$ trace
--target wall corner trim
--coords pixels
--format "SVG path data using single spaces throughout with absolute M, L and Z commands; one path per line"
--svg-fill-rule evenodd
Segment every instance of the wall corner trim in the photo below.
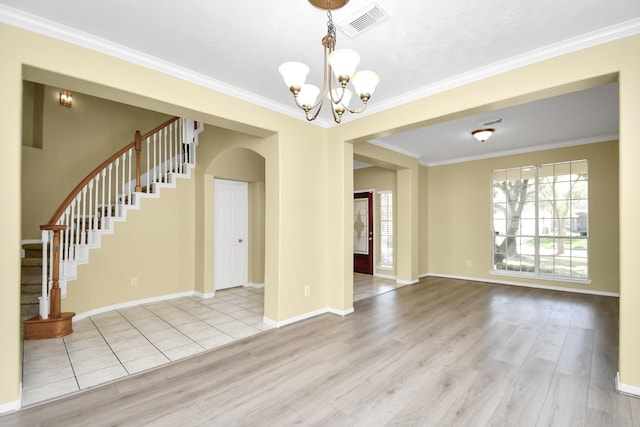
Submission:
M 615 379 L 615 388 L 619 393 L 631 396 L 636 398 L 640 398 L 640 387 L 629 385 L 624 384 L 620 382 L 620 374 L 618 370 Z
M 20 382 L 19 391 L 19 399 L 15 401 L 2 404 L 0 404 L 0 414 L 6 414 L 12 412 L 19 411 L 22 407 L 22 382 Z
M 278 328 L 291 324 L 314 317 L 324 314 L 333 314 L 338 315 L 344 317 L 354 312 L 353 306 L 346 310 L 338 310 L 330 307 L 326 307 L 321 309 L 306 313 L 286 319 L 282 321 L 276 321 L 263 316 L 263 322 L 271 327 Z
M 396 279 L 396 283 L 399 285 L 411 285 L 415 284 L 419 282 L 419 279 L 411 280 Z
M 247 287 L 252 288 L 261 289 L 265 287 L 265 284 L 263 283 L 248 283 L 242 287 Z
M 196 291 L 194 291 L 194 295 L 203 299 L 209 299 L 215 297 L 215 290 L 212 292 L 208 293 L 204 293 Z

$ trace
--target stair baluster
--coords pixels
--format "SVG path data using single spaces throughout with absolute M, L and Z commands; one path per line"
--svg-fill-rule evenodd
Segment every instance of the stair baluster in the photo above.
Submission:
M 137 130 L 133 141 L 106 160 L 82 181 L 67 197 L 46 225 L 41 226 L 43 243 L 42 256 L 42 295 L 40 302 L 39 316 L 25 320 L 25 339 L 32 339 L 62 336 L 71 333 L 71 319 L 74 313 L 60 313 L 61 299 L 66 291 L 66 281 L 75 279 L 78 263 L 88 262 L 88 248 L 98 246 L 101 232 L 110 232 L 115 221 L 123 218 L 128 207 L 138 203 L 134 193 L 154 193 L 159 183 L 171 181 L 170 173 L 184 174 L 189 166 L 195 165 L 195 147 L 198 133 L 202 131 L 203 124 L 175 117 L 142 136 Z M 131 163 L 135 150 L 135 166 Z M 142 169 L 146 169 L 146 174 L 141 175 Z M 140 164 L 146 158 L 146 165 Z M 142 155 L 143 148 L 147 152 Z

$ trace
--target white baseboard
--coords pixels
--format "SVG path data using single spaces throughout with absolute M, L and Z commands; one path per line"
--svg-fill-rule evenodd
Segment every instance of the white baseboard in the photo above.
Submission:
M 628 385 L 624 384 L 620 382 L 620 373 L 617 371 L 615 379 L 615 387 L 618 392 L 624 394 L 629 395 L 633 397 L 640 398 L 640 387 Z
M 411 285 L 415 284 L 419 282 L 419 280 L 405 280 L 397 279 L 396 282 L 399 285 Z
M 265 287 L 264 283 L 246 283 L 248 284 L 244 287 L 248 287 L 260 289 Z
M 331 308 L 326 308 L 327 312 L 333 314 L 338 315 L 342 317 L 344 317 L 354 312 L 354 308 L 352 307 L 346 310 L 339 310 Z
M 92 316 L 110 311 L 138 305 L 147 304 L 188 296 L 194 296 L 196 291 L 186 291 L 183 292 L 135 300 L 125 302 L 102 307 L 74 315 L 73 321 L 78 321 L 87 317 Z
M 525 287 L 530 288 L 561 291 L 584 294 L 586 294 L 615 297 L 620 297 L 619 293 L 607 292 L 585 289 L 573 288 L 557 286 L 543 285 L 534 284 L 522 282 L 512 281 L 496 280 L 492 278 L 481 278 L 471 277 L 452 275 L 428 273 L 423 277 L 438 277 L 472 281 L 513 286 Z
M 213 292 L 209 293 L 203 293 L 196 291 L 194 291 L 194 296 L 197 296 L 203 299 L 209 299 L 215 297 L 215 289 Z
M 215 291 L 211 293 L 205 293 L 194 291 L 187 291 L 183 292 L 153 297 L 129 301 L 98 308 L 74 315 L 73 321 L 77 321 L 85 318 L 106 312 L 138 305 L 147 304 L 188 296 L 196 296 L 205 299 L 213 298 L 215 295 Z M 259 287 L 259 285 L 257 284 L 251 287 Z M 265 287 L 263 283 L 261 287 Z
M 395 275 L 384 274 L 376 273 L 374 272 L 373 276 L 379 278 L 393 280 L 397 279 Z
M 13 402 L 6 403 L 4 404 L 0 404 L 0 414 L 3 414 L 16 411 L 21 409 L 22 405 L 22 394 L 23 396 L 22 387 L 22 382 L 20 382 L 19 389 L 19 399 Z
M 268 325 L 272 327 L 279 328 L 291 324 L 327 313 L 331 314 L 335 314 L 343 317 L 354 312 L 353 306 L 349 309 L 345 310 L 339 310 L 327 307 L 297 316 L 281 321 L 277 321 L 270 319 L 266 317 L 263 317 L 263 322 Z

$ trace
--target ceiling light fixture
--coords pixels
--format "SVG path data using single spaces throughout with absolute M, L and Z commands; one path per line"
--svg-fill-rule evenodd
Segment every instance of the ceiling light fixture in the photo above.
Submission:
M 287 62 L 282 64 L 278 70 L 282 75 L 286 84 L 293 95 L 297 106 L 304 110 L 308 121 L 315 120 L 322 108 L 325 97 L 331 101 L 334 121 L 340 124 L 343 112 L 358 113 L 363 112 L 379 81 L 379 76 L 373 71 L 354 71 L 361 60 L 358 53 L 350 49 L 335 49 L 336 41 L 336 28 L 332 20 L 331 9 L 338 9 L 346 4 L 350 0 L 326 0 L 326 6 L 324 0 L 308 0 L 311 4 L 321 9 L 327 10 L 327 35 L 322 38 L 322 43 L 324 50 L 323 86 L 321 91 L 317 86 L 310 84 L 305 84 L 306 77 L 310 70 L 308 66 L 299 62 Z M 362 102 L 361 110 L 356 110 L 349 107 L 353 92 L 346 87 L 350 81 L 353 85 Z
M 485 142 L 495 131 L 495 129 L 491 128 L 488 128 L 484 129 L 478 129 L 470 133 L 480 142 Z

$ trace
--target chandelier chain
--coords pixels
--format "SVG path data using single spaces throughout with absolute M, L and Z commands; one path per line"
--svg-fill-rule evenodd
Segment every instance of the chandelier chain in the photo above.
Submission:
M 334 42 L 335 44 L 336 36 L 336 30 L 335 26 L 333 22 L 332 15 L 330 7 L 330 0 L 328 0 L 327 3 L 327 20 L 328 18 L 327 27 L 327 31 L 328 35 Z

